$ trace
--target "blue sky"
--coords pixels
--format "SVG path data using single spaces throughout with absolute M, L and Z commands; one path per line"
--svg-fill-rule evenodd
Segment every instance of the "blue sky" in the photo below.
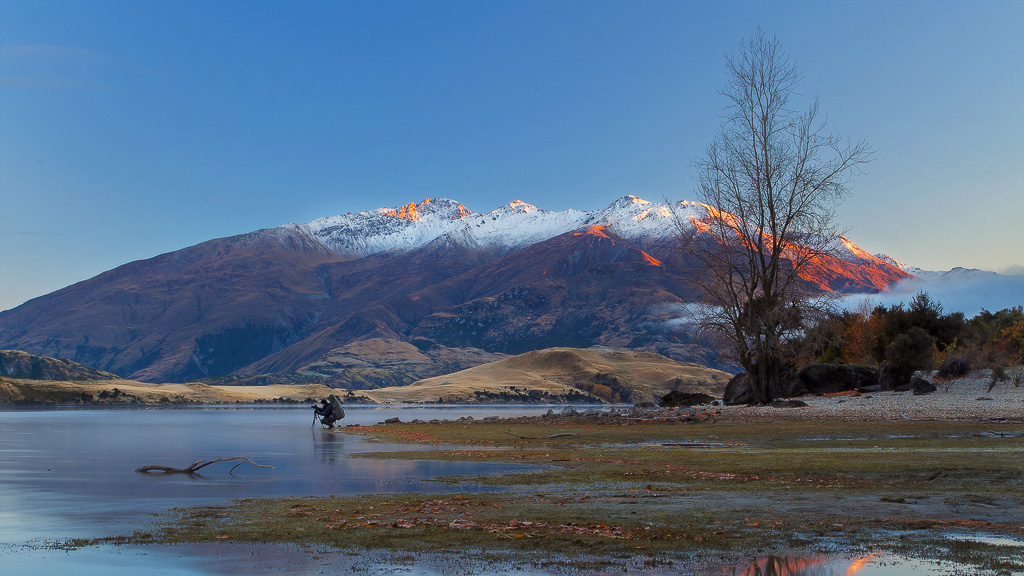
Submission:
M 723 105 L 724 57 L 759 26 L 779 39 L 804 73 L 803 94 L 818 97 L 832 132 L 873 145 L 878 153 L 839 211 L 840 223 L 861 246 L 927 269 L 961 266 L 1020 273 L 1024 264 L 1024 1 L 696 2 L 680 1 L 408 2 L 181 2 L 0 0 L 0 311 L 122 264 L 209 240 L 291 222 L 445 196 L 484 212 L 517 198 L 550 210 L 597 209 L 628 193 L 654 200 L 693 198 L 693 161 L 714 137 Z

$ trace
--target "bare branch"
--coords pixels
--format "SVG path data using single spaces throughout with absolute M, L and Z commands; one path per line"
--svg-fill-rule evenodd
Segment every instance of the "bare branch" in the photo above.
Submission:
M 239 466 L 243 463 L 249 463 L 256 467 L 272 469 L 276 467 L 269 465 L 262 465 L 255 462 L 248 458 L 242 457 L 231 457 L 209 460 L 201 460 L 197 461 L 188 467 L 183 469 L 156 465 L 143 466 L 135 470 L 136 472 L 147 473 L 187 474 L 191 475 L 196 473 L 201 469 L 215 463 L 227 461 L 241 461 L 228 472 L 231 473 Z
M 860 166 L 870 161 L 873 152 L 866 143 L 844 144 L 836 137 L 825 133 L 825 123 L 818 120 L 819 106 L 816 99 L 801 113 L 790 104 L 802 76 L 774 37 L 768 38 L 761 29 L 741 44 L 738 54 L 727 57 L 728 83 L 721 93 L 727 98 L 726 112 L 714 141 L 707 147 L 705 157 L 694 162 L 698 172 L 698 199 L 706 208 L 707 216 L 690 226 L 689 237 L 679 243 L 704 266 L 696 282 L 706 307 L 697 327 L 703 334 L 716 334 L 730 343 L 732 355 L 753 377 L 757 399 L 767 403 L 786 363 L 786 342 L 803 333 L 811 319 L 830 306 L 830 299 L 808 280 L 809 271 L 838 248 L 841 239 L 834 223 L 836 205 L 849 194 L 848 185 Z M 677 224 L 682 240 L 685 225 Z

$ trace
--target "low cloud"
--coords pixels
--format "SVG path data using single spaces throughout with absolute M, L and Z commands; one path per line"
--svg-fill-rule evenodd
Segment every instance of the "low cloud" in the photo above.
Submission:
M 927 292 L 932 299 L 940 303 L 945 313 L 962 312 L 969 318 L 981 312 L 982 309 L 993 311 L 1024 305 L 1024 275 L 991 275 L 982 277 L 966 279 L 962 278 L 929 280 L 915 279 L 904 281 L 888 292 L 871 295 L 854 295 L 844 298 L 843 304 L 846 309 L 854 309 L 866 299 L 873 305 L 880 304 L 890 306 L 901 303 L 908 304 L 919 291 Z

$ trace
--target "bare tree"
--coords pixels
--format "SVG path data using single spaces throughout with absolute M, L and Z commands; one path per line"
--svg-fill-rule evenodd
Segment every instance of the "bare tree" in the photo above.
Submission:
M 702 272 L 696 279 L 705 306 L 697 321 L 702 333 L 724 340 L 732 358 L 748 373 L 756 401 L 764 404 L 777 397 L 788 365 L 785 343 L 803 330 L 822 307 L 822 290 L 807 283 L 807 272 L 841 240 L 835 225 L 834 208 L 848 193 L 849 180 L 874 153 L 865 142 L 850 144 L 824 132 L 825 122 L 818 119 L 818 104 L 816 98 L 803 113 L 794 110 L 791 101 L 802 75 L 773 37 L 769 38 L 760 30 L 742 43 L 738 53 L 727 58 L 729 81 L 721 93 L 729 101 L 716 138 L 707 148 L 705 157 L 694 162 L 698 172 L 698 199 L 707 211 L 706 217 L 690 222 L 677 221 L 686 235 L 686 249 L 700 261 Z

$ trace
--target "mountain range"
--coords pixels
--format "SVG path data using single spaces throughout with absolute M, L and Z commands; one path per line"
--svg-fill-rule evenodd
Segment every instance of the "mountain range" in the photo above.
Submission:
M 699 297 L 691 279 L 703 271 L 677 240 L 681 230 L 693 230 L 707 210 L 693 201 L 668 205 L 626 196 L 598 211 L 546 211 L 518 200 L 488 213 L 475 213 L 451 199 L 436 198 L 393 208 L 337 216 L 213 240 L 117 268 L 0 313 L 0 347 L 71 360 L 126 378 L 151 382 L 177 382 L 222 378 L 257 384 L 259 374 L 289 374 L 326 383 L 367 388 L 406 383 L 519 353 L 555 346 L 601 346 L 657 352 L 677 360 L 715 365 L 715 353 L 693 339 L 678 321 L 679 310 Z M 844 237 L 842 254 L 818 259 L 804 279 L 821 290 L 874 294 L 911 275 L 898 262 L 869 254 Z M 405 359 L 384 369 L 379 364 L 385 347 Z

